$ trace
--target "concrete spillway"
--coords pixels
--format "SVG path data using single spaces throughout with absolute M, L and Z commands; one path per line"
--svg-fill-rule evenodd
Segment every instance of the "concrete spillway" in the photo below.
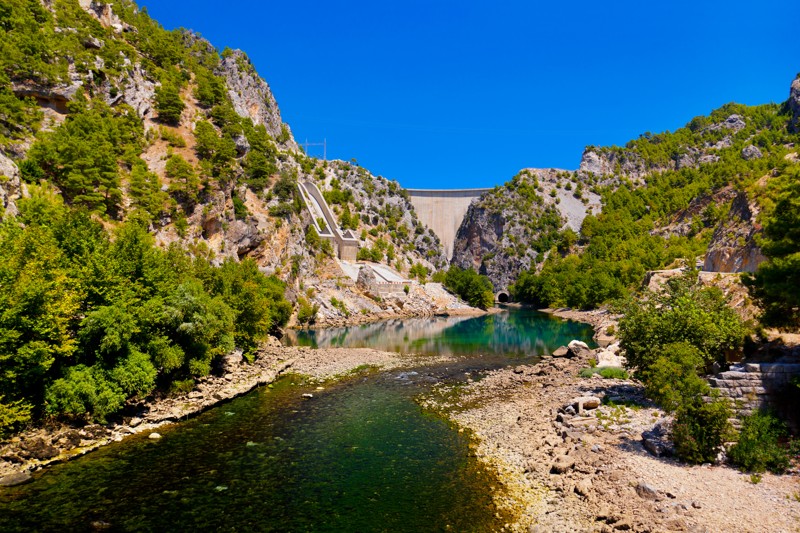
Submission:
M 407 189 L 411 202 L 417 213 L 419 220 L 431 229 L 440 239 L 444 247 L 448 260 L 452 258 L 455 237 L 471 202 L 491 189 L 432 190 L 418 189 Z

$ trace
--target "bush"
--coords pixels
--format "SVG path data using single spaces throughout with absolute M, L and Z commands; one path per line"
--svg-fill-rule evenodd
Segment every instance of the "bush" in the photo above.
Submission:
M 313 324 L 315 321 L 319 306 L 318 304 L 312 304 L 309 300 L 301 296 L 298 299 L 298 310 L 297 319 L 299 323 L 304 325 Z
M 487 277 L 479 275 L 474 269 L 462 269 L 453 265 L 448 271 L 445 277 L 444 286 L 451 292 L 457 295 L 474 307 L 485 309 L 492 306 L 494 302 L 494 296 L 491 283 Z
M 628 365 L 635 368 L 636 377 L 644 377 L 648 370 L 663 353 L 664 346 L 672 343 L 685 342 L 697 349 L 704 365 L 717 361 L 724 362 L 728 352 L 738 351 L 742 347 L 747 329 L 742 321 L 728 305 L 722 292 L 716 287 L 694 287 L 693 272 L 685 276 L 669 280 L 663 294 L 649 293 L 644 297 L 632 300 L 625 306 L 624 316 L 619 323 L 620 347 L 625 350 Z
M 743 418 L 738 442 L 728 450 L 728 456 L 733 464 L 747 471 L 759 473 L 768 470 L 774 473 L 782 473 L 789 467 L 789 455 L 786 449 L 779 444 L 779 440 L 787 435 L 787 430 L 785 424 L 769 412 L 755 412 Z
M 672 426 L 672 439 L 678 456 L 685 461 L 696 464 L 714 462 L 724 443 L 730 439 L 732 429 L 728 421 L 732 414 L 727 404 L 721 401 L 714 401 L 706 403 L 701 400 L 690 404 L 678 411 Z
M 171 84 L 166 83 L 156 90 L 155 106 L 159 119 L 170 124 L 175 124 L 179 122 L 183 111 L 185 109 L 185 105 L 180 97 L 178 88 Z
M 706 381 L 698 375 L 697 371 L 703 364 L 703 359 L 698 349 L 685 342 L 665 345 L 662 350 L 662 354 L 642 376 L 647 396 L 659 404 L 668 412 L 675 412 L 687 398 L 696 398 L 708 394 L 709 387 Z

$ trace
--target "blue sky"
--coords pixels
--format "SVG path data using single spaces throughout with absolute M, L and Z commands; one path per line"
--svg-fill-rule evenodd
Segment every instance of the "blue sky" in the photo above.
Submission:
M 584 146 L 622 144 L 644 132 L 673 130 L 731 100 L 751 105 L 786 100 L 791 80 L 800 70 L 800 4 L 797 0 L 749 2 L 729 1 L 614 2 L 454 1 L 419 0 L 364 2 L 170 0 L 143 4 L 165 28 L 187 27 L 199 32 L 220 49 L 227 46 L 244 50 L 273 89 L 285 121 L 289 123 L 298 141 L 328 141 L 328 158 L 351 160 L 408 188 L 482 187 L 504 183 L 523 167 L 577 168 Z M 308 153 L 322 157 L 321 149 L 311 148 Z

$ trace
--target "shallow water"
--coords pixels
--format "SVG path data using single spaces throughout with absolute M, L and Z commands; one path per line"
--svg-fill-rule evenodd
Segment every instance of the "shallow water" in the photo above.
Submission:
M 543 341 L 518 330 L 530 326 L 529 319 L 512 315 L 498 322 L 479 317 L 477 325 L 462 320 L 443 328 L 425 343 L 411 326 L 405 331 L 414 346 L 449 346 L 465 357 L 459 362 L 445 366 L 362 375 L 318 390 L 295 376 L 282 378 L 271 388 L 263 388 L 211 410 L 194 419 L 158 430 L 164 437 L 158 441 L 137 435 L 71 462 L 54 466 L 36 475 L 33 483 L 11 488 L 0 488 L 0 531 L 74 531 L 99 529 L 146 531 L 216 530 L 230 531 L 495 531 L 506 517 L 498 517 L 489 490 L 495 479 L 470 456 L 468 439 L 442 419 L 421 410 L 413 399 L 436 381 L 462 379 L 488 368 L 519 361 L 519 354 L 548 350 L 575 337 L 573 326 L 550 318 L 540 324 Z M 512 357 L 467 357 L 466 342 L 457 342 L 459 331 L 473 339 L 488 339 L 482 345 L 498 348 L 504 341 L 491 331 L 508 332 L 522 343 Z

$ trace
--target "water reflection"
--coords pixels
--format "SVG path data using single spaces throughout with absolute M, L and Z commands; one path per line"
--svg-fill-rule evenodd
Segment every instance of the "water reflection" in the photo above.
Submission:
M 403 353 L 458 355 L 514 355 L 539 356 L 550 353 L 559 346 L 567 344 L 570 340 L 590 338 L 593 330 L 588 325 L 562 320 L 534 310 L 512 309 L 497 314 L 474 317 L 441 317 L 391 320 L 359 326 L 313 330 L 289 330 L 283 341 L 288 345 L 319 347 L 367 347 Z

